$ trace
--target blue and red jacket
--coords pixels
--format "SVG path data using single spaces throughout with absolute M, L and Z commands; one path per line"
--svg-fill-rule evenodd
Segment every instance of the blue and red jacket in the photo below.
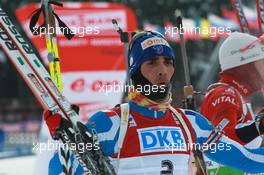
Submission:
M 129 104 L 130 111 L 128 127 L 121 152 L 118 174 L 162 174 L 163 171 L 169 171 L 175 174 L 184 175 L 188 174 L 188 165 L 191 151 L 187 137 L 187 133 L 181 123 L 174 118 L 169 108 L 166 112 L 158 112 L 135 104 L 130 101 Z M 223 135 L 219 139 L 215 140 L 214 146 L 205 152 L 206 156 L 219 163 L 225 165 L 251 173 L 257 173 L 264 172 L 264 149 L 260 148 L 250 150 Z M 95 129 L 98 135 L 99 143 L 104 155 L 111 157 L 112 163 L 116 167 L 117 145 L 120 126 L 120 108 L 118 107 L 111 110 L 102 111 L 95 114 L 91 117 L 86 125 L 89 128 Z M 213 125 L 203 116 L 196 112 L 189 110 L 177 109 L 183 118 L 191 134 L 193 144 L 202 145 L 207 142 L 208 138 L 212 133 L 214 129 Z M 59 174 L 63 171 L 58 153 L 56 153 L 50 162 L 49 171 L 51 175 Z M 74 174 L 82 174 L 82 169 L 78 164 L 77 160 L 72 155 L 72 167 Z

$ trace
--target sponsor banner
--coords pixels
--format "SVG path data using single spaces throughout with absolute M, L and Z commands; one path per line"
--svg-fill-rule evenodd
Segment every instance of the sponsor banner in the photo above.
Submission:
M 116 89 L 110 93 L 111 89 L 110 85 L 115 85 L 119 86 L 124 84 L 125 80 L 125 56 L 124 47 L 120 40 L 119 36 L 114 29 L 111 19 L 116 19 L 120 27 L 126 31 L 134 31 L 137 25 L 134 13 L 127 7 L 121 4 L 113 3 L 63 3 L 63 8 L 59 7 L 54 7 L 57 14 L 76 35 L 73 39 L 67 40 L 62 34 L 60 30 L 56 28 L 59 53 L 61 60 L 61 68 L 63 83 L 63 92 L 70 102 L 76 104 L 82 104 L 85 108 L 85 117 L 95 112 L 92 108 L 93 105 L 96 110 L 106 107 L 112 107 L 121 101 L 123 91 Z M 33 11 L 41 6 L 37 3 L 30 3 L 16 10 L 17 18 L 40 54 L 41 57 L 48 67 L 47 52 L 45 38 L 45 34 L 38 36 L 33 36 L 29 29 L 29 17 Z M 47 28 L 47 32 L 53 33 L 55 30 Z M 43 20 L 41 18 L 38 25 L 42 24 Z
M 66 97 L 72 102 L 70 103 L 79 104 L 81 108 L 80 115 L 85 121 L 87 117 L 100 110 L 112 108 L 121 101 L 123 94 L 125 91 L 125 85 L 124 85 L 126 77 L 126 71 L 81 71 L 79 72 L 73 72 L 63 73 L 62 77 L 64 92 L 66 95 Z

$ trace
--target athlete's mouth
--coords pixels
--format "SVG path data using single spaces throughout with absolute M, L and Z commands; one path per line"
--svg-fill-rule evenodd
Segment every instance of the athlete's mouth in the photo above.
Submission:
M 168 83 L 164 82 L 158 82 L 157 85 L 161 86 L 162 85 L 166 85 Z
M 161 85 L 165 86 L 163 85 L 167 86 L 169 83 L 170 82 L 165 79 L 158 79 L 156 82 L 156 84 L 160 86 Z

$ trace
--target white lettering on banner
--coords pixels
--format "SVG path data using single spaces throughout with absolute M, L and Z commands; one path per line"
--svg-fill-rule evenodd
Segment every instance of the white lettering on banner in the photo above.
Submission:
M 122 43 L 121 43 L 119 38 L 96 38 L 90 39 L 84 38 L 86 39 L 80 38 L 75 38 L 75 40 L 69 40 L 65 39 L 59 40 L 59 45 L 62 47 L 81 47 L 94 46 L 98 47 L 107 46 L 121 46 L 124 44 Z M 46 53 L 45 53 L 46 55 L 48 54 Z
M 74 72 L 62 73 L 62 80 L 64 87 L 64 94 L 67 94 L 67 97 L 71 103 L 87 103 L 87 101 L 94 102 L 106 103 L 111 102 L 112 105 L 119 103 L 122 97 L 122 91 L 116 91 L 112 93 L 109 88 L 115 85 L 123 85 L 125 82 L 126 71 L 81 71 L 79 72 Z M 110 91 L 106 94 L 106 90 Z
M 124 45 L 122 44 L 124 43 L 120 42 L 120 38 L 104 38 L 100 39 L 98 38 L 94 38 L 96 39 L 91 39 L 90 41 L 90 45 L 93 46 L 119 46 Z
M 224 102 L 228 102 L 234 104 L 235 106 L 235 98 L 231 98 L 230 96 L 222 96 L 218 98 L 213 102 L 212 103 L 212 104 L 214 107 L 219 104 Z
M 137 130 L 140 142 L 141 153 L 160 152 L 164 152 L 173 150 L 176 151 L 187 151 L 187 145 L 181 129 L 180 127 L 163 127 L 159 126 L 161 127 L 151 127 Z
M 84 78 L 80 78 L 78 79 L 77 79 L 72 82 L 70 87 L 72 91 L 78 92 L 82 92 L 86 90 L 89 90 L 95 92 L 102 92 L 106 91 L 108 87 L 115 86 L 120 86 L 120 82 L 117 80 L 96 80 L 92 82 L 88 83 Z
M 88 26 L 93 27 L 98 27 L 100 31 L 100 34 L 105 34 L 101 31 L 108 30 L 115 32 L 113 29 L 112 19 L 116 19 L 118 23 L 118 25 L 124 30 L 128 29 L 127 28 L 126 13 L 124 10 L 110 10 L 106 11 L 98 10 L 70 10 L 72 11 L 66 10 L 58 10 L 58 12 L 64 22 L 70 27 L 84 27 Z
M 71 103 L 78 104 L 81 108 L 80 112 L 80 116 L 84 122 L 89 117 L 96 112 L 106 109 L 112 108 L 114 105 L 120 103 L 122 96 L 122 92 L 110 93 L 106 95 L 106 93 L 102 92 L 101 88 L 106 87 L 114 83 L 121 85 L 125 83 L 125 78 L 126 74 L 125 71 L 82 71 L 78 72 L 72 72 L 62 73 L 62 80 L 64 87 L 64 92 Z

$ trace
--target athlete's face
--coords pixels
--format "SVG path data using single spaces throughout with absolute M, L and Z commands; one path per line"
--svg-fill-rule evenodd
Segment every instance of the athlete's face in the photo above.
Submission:
M 141 72 L 145 78 L 149 81 L 154 85 L 167 85 L 169 84 L 174 72 L 173 60 L 168 58 L 166 58 L 163 56 L 159 56 L 144 62 L 141 66 Z
M 264 68 L 263 70 L 264 64 L 264 59 L 261 59 L 247 64 L 232 68 L 223 72 L 224 74 L 225 72 L 233 77 L 235 77 L 235 79 L 244 85 L 248 88 L 250 92 L 248 95 L 252 95 L 251 94 L 260 90 L 264 87 Z

